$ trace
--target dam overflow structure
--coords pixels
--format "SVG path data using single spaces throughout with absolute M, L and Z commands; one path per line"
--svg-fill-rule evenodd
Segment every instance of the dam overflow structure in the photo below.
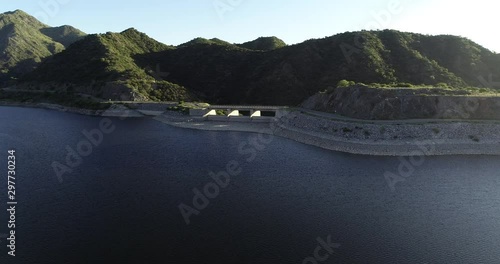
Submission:
M 235 122 L 271 122 L 275 119 L 284 116 L 288 111 L 288 107 L 278 106 L 248 106 L 226 105 L 212 105 L 202 108 L 194 109 L 190 109 L 190 116 L 200 120 L 216 121 Z

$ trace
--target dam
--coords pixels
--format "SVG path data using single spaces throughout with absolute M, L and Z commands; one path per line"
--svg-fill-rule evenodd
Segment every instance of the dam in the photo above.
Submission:
M 248 106 L 226 105 L 212 105 L 203 108 L 193 109 L 189 111 L 190 116 L 198 120 L 231 122 L 261 122 L 263 123 L 270 122 L 287 114 L 289 109 L 287 107 L 279 106 Z

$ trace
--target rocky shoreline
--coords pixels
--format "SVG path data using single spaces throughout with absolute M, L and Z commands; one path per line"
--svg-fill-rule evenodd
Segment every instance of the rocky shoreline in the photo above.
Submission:
M 44 103 L 32 103 L 10 102 L 0 102 L 0 106 L 13 107 L 17 107 L 36 108 L 76 114 L 92 116 L 117 117 L 131 118 L 132 117 L 144 117 L 145 115 L 136 110 L 130 109 L 122 105 L 112 105 L 110 108 L 102 110 L 96 110 L 71 107 L 56 104 Z
M 294 140 L 303 143 L 335 151 L 355 154 L 381 156 L 414 156 L 461 155 L 500 155 L 500 122 L 486 121 L 465 122 L 461 121 L 415 121 L 411 122 L 405 121 L 395 122 L 373 121 L 367 122 L 361 121 L 330 119 L 321 116 L 317 116 L 299 111 L 291 111 L 288 115 L 268 124 L 215 122 L 194 120 L 181 115 L 177 116 L 166 113 L 154 119 L 177 127 L 203 130 L 222 131 L 237 131 L 270 134 Z
M 438 121 L 394 122 L 374 121 L 368 122 L 362 121 L 358 122 L 351 120 L 346 121 L 322 117 L 299 111 L 292 111 L 287 115 L 269 124 L 246 123 L 216 122 L 197 120 L 175 113 L 166 113 L 155 118 L 155 120 L 177 127 L 213 131 L 234 131 L 272 134 L 306 144 L 330 150 L 354 154 L 380 156 L 427 156 L 450 155 L 500 155 L 500 122 L 487 121 L 483 122 Z
M 42 109 L 52 110 L 77 114 L 93 116 L 100 116 L 107 110 L 95 110 L 78 108 L 62 106 L 62 105 L 46 103 L 32 103 L 12 102 L 8 102 L 0 101 L 0 106 L 13 107 L 39 108 Z
M 107 110 L 91 110 L 72 108 L 48 104 L 8 104 L 2 103 L 1 106 L 15 106 L 41 108 L 86 115 L 125 118 L 151 116 L 154 120 L 177 127 L 200 130 L 217 131 L 232 131 L 271 134 L 307 144 L 330 150 L 354 154 L 381 156 L 417 156 L 456 155 L 500 155 L 500 121 L 449 121 L 439 120 L 371 121 L 347 119 L 336 116 L 298 110 L 291 111 L 285 116 L 270 123 L 218 122 L 200 120 L 175 111 L 149 111 L 133 110 L 120 105 L 115 105 Z
M 294 111 L 277 122 L 277 127 L 275 134 L 307 144 L 331 150 L 356 154 L 383 156 L 412 156 L 461 155 L 500 155 L 500 123 L 488 121 L 475 122 L 443 121 L 391 122 L 383 121 L 361 122 L 346 121 L 321 117 L 298 111 Z

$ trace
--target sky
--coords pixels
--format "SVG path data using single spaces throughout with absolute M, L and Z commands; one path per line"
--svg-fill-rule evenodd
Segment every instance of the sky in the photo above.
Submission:
M 242 43 L 263 36 L 276 36 L 290 44 L 299 43 L 312 38 L 321 38 L 349 31 L 384 29 L 391 29 L 433 35 L 448 34 L 466 37 L 495 52 L 500 52 L 500 35 L 496 29 L 499 6 L 498 2 L 488 0 L 461 1 L 453 0 L 349 0 L 345 1 L 335 0 L 166 0 L 117 1 L 91 0 L 56 0 L 4 1 L 0 7 L 0 13 L 20 9 L 34 16 L 50 26 L 71 25 L 87 33 L 120 32 L 128 28 L 133 27 L 166 44 L 177 45 L 198 37 L 222 39 L 232 43 Z

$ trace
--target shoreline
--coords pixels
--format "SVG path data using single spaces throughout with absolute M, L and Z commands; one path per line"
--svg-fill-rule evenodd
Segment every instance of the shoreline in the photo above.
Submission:
M 149 117 L 156 121 L 179 128 L 213 131 L 228 131 L 269 134 L 293 140 L 297 142 L 318 147 L 329 150 L 359 155 L 382 156 L 433 156 L 456 155 L 500 155 L 500 122 L 432 120 L 416 122 L 412 120 L 380 121 L 366 120 L 341 119 L 323 113 L 317 114 L 297 110 L 293 110 L 286 116 L 268 123 L 238 122 L 217 122 L 200 120 L 177 112 L 165 111 L 158 111 L 154 112 L 129 109 L 121 105 L 114 105 L 108 110 L 91 110 L 68 107 L 52 104 L 46 104 L 10 103 L 0 102 L 0 106 L 15 107 L 38 108 L 84 115 L 108 117 L 134 118 Z
M 137 111 L 127 108 L 121 105 L 112 105 L 110 108 L 97 110 L 80 108 L 64 106 L 63 105 L 48 103 L 32 103 L 12 102 L 8 102 L 0 101 L 0 107 L 9 107 L 32 108 L 50 110 L 67 113 L 91 116 L 114 117 L 123 117 L 127 118 L 136 117 L 143 117 L 147 115 L 142 114 Z
M 92 116 L 99 116 L 104 110 L 95 110 L 69 107 L 61 105 L 48 103 L 36 103 L 16 102 L 0 101 L 0 107 L 12 107 L 29 108 L 33 108 L 51 110 L 62 112 Z
M 344 137 L 333 136 L 326 133 L 289 126 L 285 123 L 289 119 L 294 119 L 295 115 L 303 115 L 295 111 L 290 114 L 288 118 L 269 123 L 248 123 L 203 121 L 199 121 L 184 117 L 173 117 L 165 114 L 154 118 L 156 120 L 175 127 L 209 131 L 231 131 L 257 133 L 270 134 L 305 144 L 318 147 L 329 150 L 357 155 L 380 156 L 438 156 L 461 155 L 500 155 L 500 138 L 487 140 L 483 139 L 482 142 L 476 142 L 470 138 L 462 139 L 449 139 L 443 138 L 443 133 L 433 135 L 427 138 L 403 139 L 396 140 L 388 139 L 371 139 L 351 137 L 350 138 Z M 456 123 L 451 123 L 445 122 L 438 125 L 452 125 L 451 129 L 456 129 Z M 367 124 L 353 122 L 350 125 L 354 126 L 362 126 Z M 473 123 L 467 124 L 458 124 L 461 126 L 467 125 L 471 126 L 478 125 Z M 371 122 L 369 125 L 377 127 L 385 125 L 375 125 Z M 404 129 L 404 125 L 397 124 L 396 126 Z M 429 123 L 434 126 L 437 123 Z M 500 129 L 500 123 L 497 128 Z M 340 125 L 346 125 L 342 123 Z

